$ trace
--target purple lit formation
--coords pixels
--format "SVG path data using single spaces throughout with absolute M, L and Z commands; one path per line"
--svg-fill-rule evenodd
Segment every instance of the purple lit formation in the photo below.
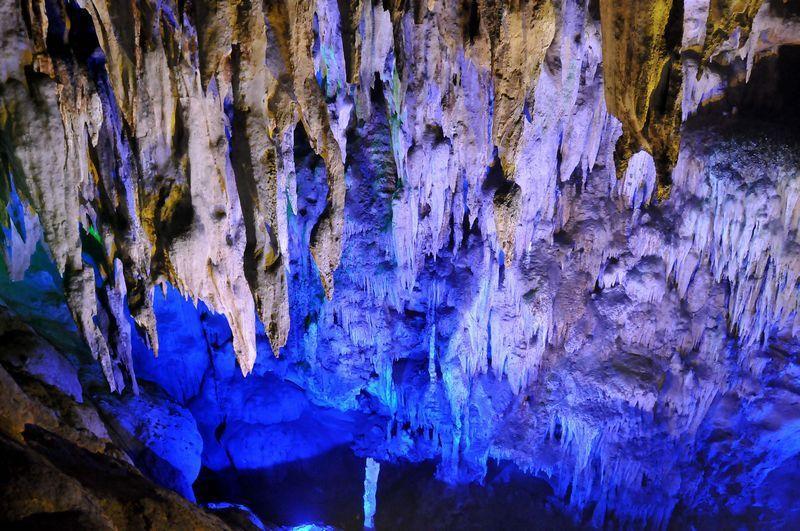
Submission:
M 0 0 L 0 527 L 35 529 L 703 529 L 800 529 L 800 3 L 790 0 L 268 0 Z

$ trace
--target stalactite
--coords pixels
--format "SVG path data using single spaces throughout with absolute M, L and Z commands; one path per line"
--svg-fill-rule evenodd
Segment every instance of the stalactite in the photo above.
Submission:
M 673 511 L 699 493 L 714 497 L 689 457 L 725 430 L 716 424 L 764 398 L 764 378 L 790 378 L 782 368 L 800 333 L 798 229 L 800 214 L 794 94 L 800 27 L 796 13 L 776 2 L 706 0 L 471 2 L 220 1 L 44 2 L 0 0 L 0 218 L 4 260 L 9 278 L 22 282 L 39 247 L 55 264 L 71 316 L 112 391 L 138 393 L 133 351 L 140 335 L 154 355 L 162 350 L 157 305 L 177 293 L 201 313 L 223 315 L 231 348 L 242 374 L 280 372 L 323 405 L 375 414 L 376 455 L 439 458 L 438 477 L 453 482 L 484 478 L 488 458 L 507 459 L 546 477 L 579 513 L 590 512 L 594 525 L 666 526 Z M 365 518 L 373 514 L 378 462 L 366 461 Z M 221 450 L 240 441 L 215 439 L 221 462 L 250 464 L 251 456 Z M 281 361 L 259 358 L 271 350 Z

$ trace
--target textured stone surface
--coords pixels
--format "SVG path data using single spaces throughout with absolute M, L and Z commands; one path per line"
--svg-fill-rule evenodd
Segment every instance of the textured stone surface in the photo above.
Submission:
M 81 384 L 67 379 L 76 369 L 64 369 L 65 360 L 43 364 L 42 360 L 61 356 L 43 339 L 3 308 L 0 314 L 0 340 L 4 346 L 0 355 L 0 478 L 0 521 L 6 528 L 159 529 L 175 526 L 197 529 L 228 529 L 223 522 L 172 492 L 156 485 L 132 465 L 126 440 L 120 439 L 119 424 L 126 422 L 123 414 L 108 427 L 91 400 L 81 401 Z M 62 381 L 53 381 L 54 371 L 42 371 L 42 367 L 51 368 L 57 363 Z M 155 419 L 158 408 L 152 408 L 141 420 Z M 129 408 L 127 415 L 143 412 Z M 191 439 L 182 434 L 183 445 Z M 179 436 L 173 425 L 172 436 Z M 169 441 L 162 437 L 161 447 Z M 28 361 L 20 366 L 19 359 Z M 105 400 L 114 400 L 111 394 Z M 131 399 L 145 400 L 143 396 Z
M 317 428 L 301 420 L 310 405 L 369 415 L 363 434 L 331 429 L 375 459 L 440 458 L 439 476 L 451 482 L 481 480 L 489 459 L 507 459 L 547 479 L 585 525 L 706 524 L 718 514 L 788 526 L 799 517 L 768 492 L 797 476 L 796 455 L 799 245 L 797 118 L 800 23 L 792 2 L 692 0 L 384 1 L 115 1 L 47 2 L 0 0 L 0 162 L 0 209 L 8 277 L 25 281 L 39 241 L 55 264 L 72 318 L 120 403 L 138 404 L 135 369 L 193 415 L 204 442 L 202 462 L 211 468 L 267 466 L 280 439 L 301 441 Z M 119 420 L 139 410 L 132 405 L 108 413 Z

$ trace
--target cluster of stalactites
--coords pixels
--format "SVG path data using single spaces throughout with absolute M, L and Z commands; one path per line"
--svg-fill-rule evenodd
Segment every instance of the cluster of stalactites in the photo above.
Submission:
M 401 289 L 410 290 L 423 260 L 446 245 L 450 219 L 479 221 L 492 246 L 514 256 L 514 241 L 533 219 L 552 217 L 552 187 L 543 195 L 538 189 L 556 160 L 551 148 L 540 163 L 527 147 L 544 135 L 553 143 L 559 128 L 544 122 L 561 121 L 571 102 L 555 112 L 531 109 L 543 60 L 563 18 L 567 30 L 593 38 L 588 77 L 594 84 L 599 60 L 598 29 L 576 2 L 560 8 L 546 1 L 502 6 L 502 23 L 481 3 L 478 28 L 463 27 L 461 36 L 448 31 L 467 14 L 444 3 L 428 5 L 419 12 L 387 11 L 380 5 L 356 3 L 344 14 L 336 2 L 282 2 L 263 8 L 255 4 L 225 5 L 201 2 L 184 7 L 163 1 L 144 9 L 97 0 L 53 7 L 7 2 L 3 67 L 3 121 L 7 126 L 7 182 L 13 179 L 22 201 L 37 212 L 44 239 L 63 277 L 69 306 L 94 355 L 108 368 L 130 357 L 125 306 L 124 302 L 149 345 L 157 352 L 158 342 L 152 296 L 154 286 L 165 281 L 228 318 L 241 371 L 249 372 L 255 360 L 255 313 L 263 320 L 275 352 L 286 342 L 288 329 L 287 214 L 295 204 L 292 132 L 300 124 L 327 167 L 327 204 L 308 240 L 326 294 L 331 298 L 343 240 L 345 130 L 353 119 L 366 119 L 371 111 L 370 90 L 378 82 L 386 95 L 392 126 L 392 149 L 403 186 L 393 203 L 392 225 Z M 483 182 L 496 146 L 506 174 L 501 189 L 485 191 Z M 23 266 L 34 245 L 13 237 L 15 269 Z M 601 128 L 605 117 L 599 97 L 586 119 Z M 556 86 L 568 79 L 573 91 L 578 90 L 573 74 L 550 73 Z M 115 294 L 91 296 L 96 283 Z M 440 39 L 437 56 L 428 56 L 435 38 Z M 407 30 L 421 34 L 397 39 Z M 517 167 L 534 176 L 517 175 Z
M 797 23 L 774 16 L 766 2 L 740 2 L 741 13 L 729 18 L 716 0 L 683 2 L 682 21 L 677 1 L 599 2 L 599 15 L 579 0 L 518 2 L 417 2 L 409 12 L 386 8 L 390 2 L 239 2 L 145 2 L 147 10 L 108 0 L 92 0 L 58 9 L 0 0 L 0 111 L 6 263 L 13 278 L 21 278 L 41 236 L 57 265 L 75 321 L 114 390 L 136 385 L 130 358 L 130 314 L 155 351 L 159 347 L 151 293 L 168 282 L 227 318 L 241 370 L 249 373 L 256 356 L 256 315 L 262 320 L 275 352 L 288 340 L 289 315 L 289 230 L 302 209 L 297 190 L 295 128 L 301 127 L 321 161 L 327 203 L 306 240 L 327 297 L 317 322 L 309 322 L 302 349 L 314 352 L 330 328 L 341 327 L 347 342 L 335 342 L 336 358 L 367 350 L 377 378 L 373 390 L 397 423 L 420 429 L 442 458 L 442 477 L 454 479 L 472 458 L 479 477 L 489 456 L 531 461 L 529 468 L 560 479 L 559 492 L 581 509 L 595 503 L 595 523 L 601 524 L 607 508 L 622 514 L 628 484 L 654 478 L 641 461 L 620 459 L 612 445 L 642 438 L 639 425 L 608 424 L 605 412 L 594 414 L 598 397 L 551 406 L 525 442 L 546 440 L 563 460 L 529 459 L 490 439 L 498 394 L 482 388 L 480 382 L 499 381 L 528 417 L 546 392 L 563 387 L 575 398 L 595 391 L 636 419 L 667 410 L 674 444 L 691 440 L 727 377 L 724 371 L 706 379 L 681 357 L 689 352 L 708 367 L 721 361 L 731 328 L 744 346 L 764 342 L 775 329 L 798 335 L 798 162 L 781 152 L 771 159 L 740 157 L 741 146 L 720 146 L 717 155 L 704 152 L 705 138 L 688 135 L 680 145 L 680 123 L 723 95 L 739 61 L 746 63 L 744 81 L 759 57 L 798 39 Z M 385 230 L 391 271 L 342 270 L 356 294 L 334 298 L 334 283 L 343 248 L 367 231 L 344 220 L 346 184 L 352 184 L 348 135 L 384 106 L 396 186 L 391 190 L 391 224 Z M 392 362 L 409 354 L 394 350 L 389 324 L 411 306 L 425 309 L 423 389 L 398 388 Z M 628 352 L 645 354 L 669 381 L 642 383 L 610 362 L 596 370 L 570 365 Z M 629 515 L 661 525 L 672 509 L 670 498 Z M 531 387 L 558 371 L 568 374 L 558 385 Z M 667 200 L 664 173 L 673 163 L 671 194 Z M 585 369 L 589 383 L 570 380 Z
M 333 273 L 339 262 L 344 195 L 343 126 L 350 120 L 345 108 L 332 112 L 325 106 L 326 93 L 317 83 L 314 52 L 319 11 L 328 9 L 327 29 L 338 27 L 338 14 L 326 3 L 289 2 L 264 10 L 256 4 L 195 3 L 179 13 L 177 4 L 156 1 L 146 7 L 99 0 L 61 5 L 6 1 L 2 4 L 4 35 L 2 64 L 3 188 L 17 193 L 25 215 L 18 219 L 2 218 L 8 229 L 7 261 L 13 277 L 20 278 L 36 246 L 39 224 L 44 242 L 63 277 L 68 305 L 94 356 L 100 360 L 112 389 L 120 391 L 126 379 L 136 386 L 130 358 L 128 311 L 156 354 L 158 345 L 152 299 L 154 285 L 169 281 L 185 295 L 226 316 L 233 334 L 234 349 L 243 374 L 251 371 L 256 355 L 256 310 L 264 323 L 275 352 L 285 344 L 289 327 L 286 270 L 288 266 L 287 212 L 295 202 L 293 184 L 293 135 L 295 127 L 305 127 L 312 144 L 325 160 L 328 178 L 327 209 L 317 222 L 309 244 L 328 297 L 333 294 Z
M 330 0 L 227 4 L 157 2 L 144 8 L 96 0 L 45 9 L 31 3 L 5 2 L 2 90 L 6 177 L 13 177 L 14 191 L 39 214 L 8 232 L 17 277 L 34 247 L 35 222 L 64 278 L 71 310 L 94 355 L 102 361 L 113 388 L 115 364 L 130 373 L 127 309 L 155 352 L 158 345 L 152 302 L 153 286 L 166 281 L 228 318 L 241 371 L 250 372 L 255 359 L 256 314 L 263 322 L 275 353 L 289 337 L 288 224 L 297 207 L 293 143 L 295 127 L 302 127 L 325 165 L 327 203 L 307 241 L 327 297 L 334 296 L 334 274 L 348 236 L 344 231 L 347 130 L 373 113 L 373 91 L 381 92 L 389 116 L 391 149 L 400 182 L 392 198 L 391 236 L 397 269 L 390 278 L 363 279 L 368 293 L 399 309 L 415 289 L 422 267 L 444 250 L 457 254 L 465 243 L 462 232 L 479 234 L 486 249 L 476 270 L 481 286 L 464 310 L 460 329 L 438 355 L 457 362 L 467 377 L 491 369 L 519 394 L 539 372 L 547 347 L 563 342 L 569 327 L 554 317 L 552 274 L 536 265 L 536 251 L 571 220 L 573 198 L 561 191 L 569 183 L 584 185 L 592 173 L 624 169 L 621 190 L 635 216 L 659 196 L 664 169 L 676 161 L 680 105 L 696 108 L 719 91 L 698 62 L 676 63 L 676 52 L 704 47 L 703 61 L 744 53 L 748 64 L 794 36 L 791 26 L 752 1 L 732 20 L 713 2 L 685 2 L 682 21 L 676 2 L 600 3 L 597 13 L 578 0 L 464 5 L 432 1 L 408 11 L 372 2 L 337 3 Z M 764 331 L 770 318 L 792 310 L 781 301 L 757 323 L 745 301 L 732 309 L 737 321 Z M 369 342 L 370 330 L 357 328 L 350 338 L 359 345 Z M 608 257 L 583 253 L 597 272 Z M 646 292 L 643 298 L 657 300 L 662 292 Z M 655 99 L 667 102 L 657 110 L 649 105 Z

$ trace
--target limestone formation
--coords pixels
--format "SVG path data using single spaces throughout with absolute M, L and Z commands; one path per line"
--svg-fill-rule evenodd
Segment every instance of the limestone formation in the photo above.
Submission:
M 236 388 L 220 357 L 230 349 L 251 387 L 281 376 L 301 388 L 311 402 L 350 412 L 367 410 L 386 424 L 362 436 L 365 456 L 440 460 L 438 476 L 451 482 L 483 480 L 490 459 L 509 460 L 547 480 L 585 524 L 664 527 L 676 515 L 710 514 L 721 505 L 743 512 L 797 453 L 796 353 L 800 339 L 800 161 L 798 157 L 800 8 L 785 0 L 191 0 L 0 0 L 0 238 L 8 281 L 28 282 L 38 252 L 51 259 L 76 328 L 116 397 L 102 401 L 119 425 L 133 426 L 132 413 L 160 401 L 140 391 L 136 372 L 197 416 L 208 469 L 268 467 L 278 435 L 256 429 L 281 423 L 234 409 L 236 404 L 267 399 L 248 387 Z M 3 427 L 8 449 L 35 461 L 19 438 L 27 421 L 18 419 Z M 182 463 L 181 490 L 197 476 L 197 432 L 193 430 L 192 463 Z M 249 454 L 245 432 L 264 444 Z M 700 459 L 720 461 L 714 472 L 703 471 Z M 61 390 L 77 398 L 72 375 Z

